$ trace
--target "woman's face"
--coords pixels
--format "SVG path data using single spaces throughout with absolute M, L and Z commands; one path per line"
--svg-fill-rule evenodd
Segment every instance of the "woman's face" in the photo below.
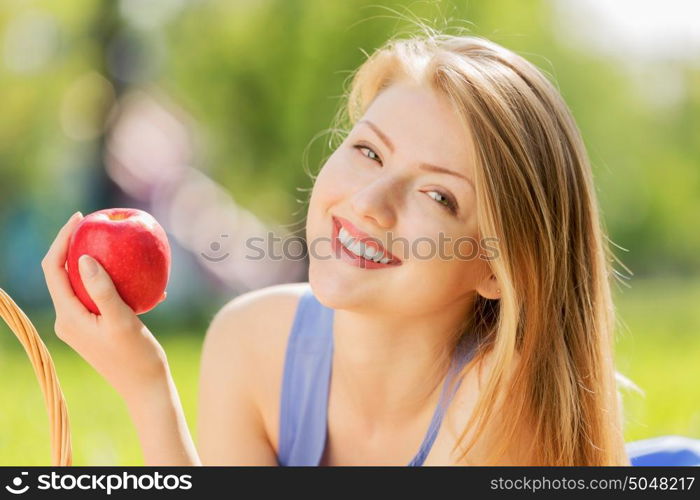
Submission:
M 475 291 L 491 274 L 478 240 L 473 162 L 464 128 L 447 100 L 429 89 L 401 83 L 391 86 L 378 96 L 338 149 L 330 156 L 317 177 L 309 204 L 306 233 L 310 256 L 309 280 L 318 298 L 327 306 L 366 312 L 376 311 L 410 315 L 440 311 L 447 305 L 471 301 Z M 350 254 L 333 241 L 338 221 L 352 235 L 365 235 L 401 261 L 397 265 L 378 265 Z M 426 165 L 442 167 L 443 172 Z

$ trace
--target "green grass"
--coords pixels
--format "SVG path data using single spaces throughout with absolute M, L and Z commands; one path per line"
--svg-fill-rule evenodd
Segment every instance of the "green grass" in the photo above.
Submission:
M 618 338 L 616 356 L 619 370 L 646 392 L 644 397 L 630 391 L 624 395 L 627 425 L 625 435 L 627 441 L 667 434 L 678 434 L 700 438 L 700 309 L 700 283 L 648 281 L 634 283 L 632 288 L 617 294 L 616 303 L 622 324 Z M 143 461 L 136 433 L 130 422 L 125 406 L 113 389 L 105 382 L 73 351 L 55 338 L 49 324 L 43 321 L 40 331 L 53 357 L 69 409 L 75 465 L 142 465 Z M 0 323 L 0 425 L 0 465 L 48 465 L 50 461 L 48 420 L 41 393 L 32 368 L 23 350 L 10 330 Z M 190 428 L 195 432 L 197 384 L 203 327 L 198 336 L 177 335 L 163 336 L 161 340 L 168 354 L 173 374 L 179 389 Z
M 59 341 L 47 339 L 52 330 L 40 329 L 53 358 L 69 411 L 72 439 L 74 465 L 144 465 L 137 435 L 131 423 L 124 403 L 115 391 L 76 353 Z M 50 465 L 50 440 L 47 414 L 39 386 L 28 358 L 12 333 L 2 325 L 0 335 L 13 337 L 17 346 L 10 346 L 7 341 L 0 342 L 0 369 L 4 382 L 0 384 L 0 465 Z M 178 387 L 190 429 L 195 432 L 196 403 L 201 337 L 171 336 L 161 341 L 167 351 L 172 373 Z
M 700 439 L 700 307 L 700 282 L 650 281 L 634 284 L 616 297 L 618 315 L 623 322 L 618 338 L 616 355 L 618 371 L 629 378 L 644 391 L 644 397 L 632 391 L 624 393 L 626 416 L 626 436 L 627 441 L 668 434 L 679 434 Z

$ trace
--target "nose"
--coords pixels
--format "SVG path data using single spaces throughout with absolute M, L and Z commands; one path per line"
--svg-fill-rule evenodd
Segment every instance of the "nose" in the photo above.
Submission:
M 390 228 L 395 224 L 396 216 L 396 208 L 398 201 L 398 185 L 387 176 L 386 178 L 378 179 L 365 186 L 354 193 L 351 200 L 351 206 L 354 212 L 362 219 L 371 219 L 373 223 L 382 228 Z

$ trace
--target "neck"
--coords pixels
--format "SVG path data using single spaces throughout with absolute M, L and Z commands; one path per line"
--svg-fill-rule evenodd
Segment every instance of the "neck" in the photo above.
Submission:
M 440 310 L 432 314 L 420 316 L 391 316 L 379 314 L 374 315 L 339 309 L 334 313 L 334 352 L 333 369 L 336 386 L 340 388 L 354 417 L 367 426 L 395 426 L 402 422 L 407 422 L 433 407 L 437 400 L 450 363 L 453 349 L 460 328 L 471 308 L 471 303 L 462 302 Z

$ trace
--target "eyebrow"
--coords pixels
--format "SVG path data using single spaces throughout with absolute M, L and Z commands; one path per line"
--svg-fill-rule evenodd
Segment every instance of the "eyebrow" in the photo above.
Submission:
M 418 167 L 424 170 L 455 176 L 460 178 L 468 182 L 473 188 L 473 183 L 469 178 L 458 172 L 439 166 L 428 163 L 421 163 Z M 387 135 L 382 132 L 374 123 L 366 119 L 362 119 L 356 123 L 363 123 L 369 126 L 381 140 L 382 140 L 392 153 L 394 153 L 395 149 L 394 145 Z

